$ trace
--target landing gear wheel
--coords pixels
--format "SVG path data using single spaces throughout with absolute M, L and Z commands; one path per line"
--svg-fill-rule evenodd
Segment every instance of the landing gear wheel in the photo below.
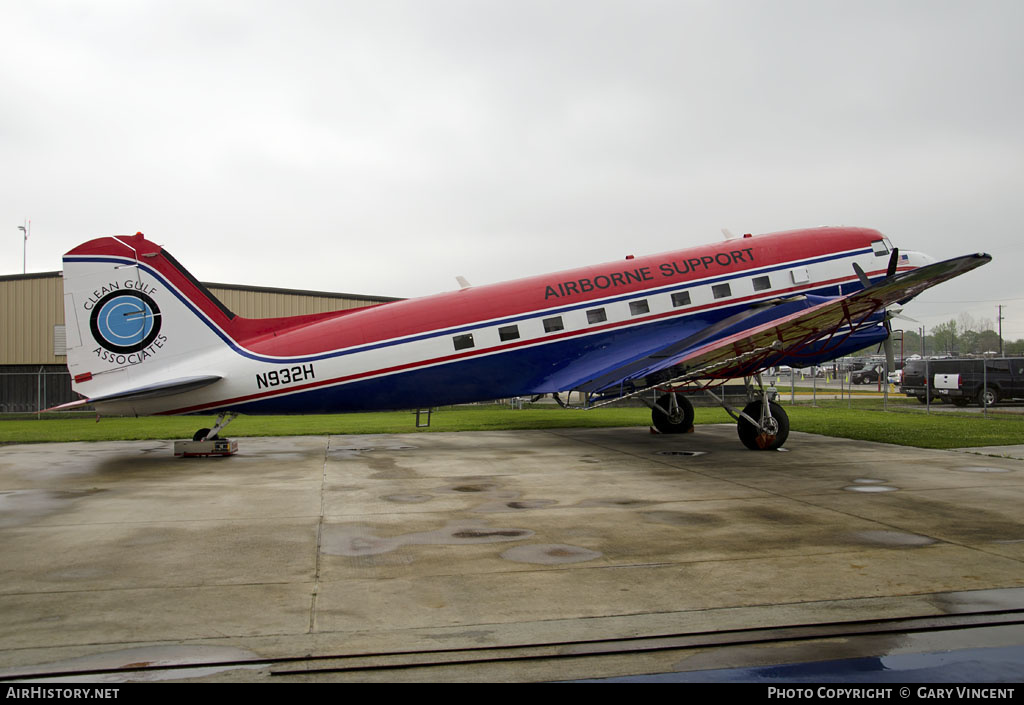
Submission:
M 210 432 L 210 428 L 202 428 L 195 432 L 193 436 L 193 441 L 213 440 L 217 440 L 218 438 L 217 434 L 215 434 L 211 437 L 207 438 L 207 436 Z
M 781 405 L 770 401 L 769 406 L 770 419 L 767 420 L 766 428 L 760 429 L 745 418 L 741 416 L 737 424 L 737 430 L 740 440 L 750 450 L 776 450 L 783 446 L 788 437 L 789 429 L 789 423 L 788 416 Z M 759 400 L 749 403 L 742 412 L 753 419 L 761 419 L 763 402 Z
M 661 433 L 686 433 L 693 427 L 694 411 L 692 404 L 687 397 L 681 394 L 670 394 L 663 394 L 657 401 L 657 408 L 652 408 L 652 425 Z

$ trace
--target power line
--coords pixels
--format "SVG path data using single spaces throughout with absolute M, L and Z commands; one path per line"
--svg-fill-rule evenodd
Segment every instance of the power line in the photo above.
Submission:
M 914 305 L 953 304 L 989 303 L 1007 301 L 1024 301 L 1024 298 L 1005 297 L 1001 297 L 997 299 L 979 300 L 963 300 L 941 301 L 923 301 L 915 300 Z

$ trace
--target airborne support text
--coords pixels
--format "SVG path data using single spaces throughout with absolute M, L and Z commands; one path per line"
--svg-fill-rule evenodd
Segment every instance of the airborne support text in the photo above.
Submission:
M 546 286 L 545 299 L 562 297 L 619 287 L 634 283 L 653 281 L 657 278 L 649 266 L 640 268 L 562 282 Z M 656 269 L 664 279 L 702 270 L 708 271 L 714 268 L 728 267 L 736 263 L 751 263 L 755 260 L 751 247 L 727 252 L 722 252 L 713 256 L 709 255 L 660 263 Z

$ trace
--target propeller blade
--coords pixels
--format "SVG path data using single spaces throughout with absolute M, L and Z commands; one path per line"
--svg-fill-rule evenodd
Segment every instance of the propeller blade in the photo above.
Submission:
M 891 318 L 897 318 L 903 320 L 909 321 L 915 323 L 921 323 L 917 319 L 913 319 L 912 317 L 902 314 L 903 313 L 898 311 L 893 313 L 892 314 Z
M 871 287 L 871 282 L 864 271 L 858 263 L 854 262 L 853 267 L 864 289 Z
M 899 258 L 899 249 L 894 247 L 891 253 L 887 270 L 887 278 L 891 278 L 895 275 Z

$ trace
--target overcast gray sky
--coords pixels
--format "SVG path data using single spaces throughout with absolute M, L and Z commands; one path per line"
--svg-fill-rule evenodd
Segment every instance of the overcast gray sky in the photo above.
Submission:
M 165 246 L 201 280 L 412 297 L 454 288 L 456 274 L 480 284 L 720 240 L 722 227 L 739 234 L 824 225 L 859 225 L 881 229 L 899 246 L 944 258 L 980 250 L 994 254 L 993 264 L 922 295 L 906 312 L 929 327 L 964 312 L 994 321 L 997 303 L 1007 304 L 1004 335 L 1024 338 L 1024 89 L 1024 2 L 1009 1 L 647 0 L 369 0 L 18 2 L 3 0 L 4 39 L 0 46 L 0 230 L 0 274 L 21 273 L 22 241 L 17 226 L 31 218 L 28 271 L 59 270 L 62 253 L 91 237 L 140 231 Z

